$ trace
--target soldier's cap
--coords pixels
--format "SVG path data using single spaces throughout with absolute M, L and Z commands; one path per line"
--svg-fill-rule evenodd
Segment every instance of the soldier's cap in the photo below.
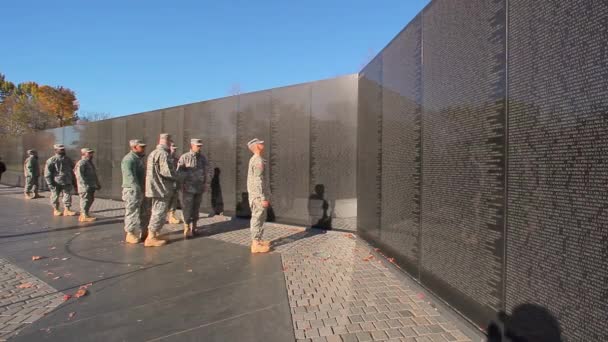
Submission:
M 161 133 L 160 135 L 160 139 L 171 139 L 171 135 L 168 133 Z
M 65 148 L 66 147 L 62 144 L 57 144 L 53 145 L 54 149 L 59 150 L 64 150 Z
M 36 150 L 34 149 L 30 149 L 25 152 L 28 154 L 32 154 L 36 153 Z
M 138 139 L 132 139 L 134 140 L 130 140 L 129 143 L 130 147 L 140 146 L 144 147 L 147 145 L 140 140 Z
M 261 140 L 257 138 L 255 138 L 253 139 L 247 143 L 248 148 L 250 148 L 254 145 L 259 144 L 264 144 L 264 141 Z
M 203 139 L 191 139 L 190 142 L 191 146 L 192 145 L 202 146 L 203 145 L 202 140 Z
M 94 151 L 93 149 L 89 148 L 82 148 L 81 151 L 81 153 L 93 153 Z

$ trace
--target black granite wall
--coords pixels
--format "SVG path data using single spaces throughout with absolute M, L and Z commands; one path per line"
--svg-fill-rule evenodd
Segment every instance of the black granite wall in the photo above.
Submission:
M 608 196 L 604 195 L 608 180 L 608 143 L 608 69 L 607 65 L 608 3 L 600 1 L 473 0 L 469 1 L 433 0 L 359 75 L 358 231 L 379 246 L 422 283 L 482 327 L 500 310 L 510 311 L 522 304 L 540 304 L 558 319 L 566 341 L 608 341 Z

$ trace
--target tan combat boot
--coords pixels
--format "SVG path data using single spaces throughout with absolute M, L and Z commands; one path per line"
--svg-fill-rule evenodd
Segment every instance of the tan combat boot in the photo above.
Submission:
M 91 216 L 86 215 L 81 213 L 78 220 L 80 222 L 92 222 L 96 220 L 96 218 Z
M 53 211 L 53 216 L 62 216 L 62 212 L 56 208 L 54 208 Z
M 191 238 L 193 236 L 192 231 L 191 224 L 185 223 L 183 225 L 184 229 L 183 234 L 184 234 L 184 238 Z
M 158 233 L 154 232 L 149 232 L 148 236 L 145 241 L 144 244 L 145 247 L 158 247 L 163 246 L 167 244 L 167 240 L 162 240 L 158 238 Z
M 24 196 L 26 200 L 30 200 L 34 198 L 33 196 L 26 193 Z
M 135 234 L 131 233 L 133 232 L 127 232 L 126 235 L 125 242 L 131 244 L 136 244 L 140 242 L 139 236 L 138 238 Z
M 171 211 L 168 213 L 167 222 L 170 224 L 177 224 L 181 223 L 181 220 L 175 216 L 175 211 Z
M 251 252 L 252 254 L 259 253 L 265 253 L 269 252 L 270 249 L 268 245 L 263 245 L 260 241 L 256 240 L 253 240 L 252 243 L 251 248 Z
M 77 213 L 72 211 L 68 208 L 64 208 L 63 215 L 66 216 L 76 216 L 77 214 Z

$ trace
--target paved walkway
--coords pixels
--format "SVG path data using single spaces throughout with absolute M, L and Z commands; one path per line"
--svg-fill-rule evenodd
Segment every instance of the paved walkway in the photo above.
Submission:
M 276 320 L 275 328 L 280 326 L 280 310 L 283 305 L 291 324 L 288 333 L 291 338 L 277 335 L 254 322 L 251 333 L 232 337 L 245 341 L 297 340 L 308 341 L 481 341 L 480 336 L 467 325 L 367 244 L 352 234 L 334 231 L 311 230 L 279 224 L 267 224 L 267 234 L 274 242 L 274 253 L 261 257 L 248 255 L 249 233 L 247 221 L 220 216 L 203 219 L 206 227 L 203 238 L 190 240 L 185 244 L 171 244 L 160 249 L 138 249 L 145 261 L 139 267 L 153 278 L 157 276 L 155 267 L 165 262 L 183 264 L 181 252 L 217 249 L 220 254 L 227 251 L 240 257 L 238 263 L 251 264 L 251 274 L 254 286 L 261 281 L 256 276 L 265 272 L 283 284 L 269 283 L 265 287 L 276 287 L 271 300 L 251 304 L 249 309 L 236 307 L 231 315 L 214 320 L 209 317 L 202 317 L 186 326 L 171 326 L 147 336 L 130 334 L 128 326 L 115 333 L 114 337 L 138 336 L 142 340 L 231 340 L 227 329 L 215 331 L 208 328 L 224 324 L 257 310 L 273 310 L 271 325 Z M 61 218 L 76 222 L 77 232 L 72 232 L 70 227 L 55 227 L 49 216 L 48 198 L 25 201 L 19 188 L 0 187 L 0 203 L 36 206 L 36 215 L 21 216 L 7 223 L 0 219 L 0 243 L 43 244 L 48 252 L 45 260 L 33 261 L 20 253 L 0 248 L 0 255 L 11 261 L 0 258 L 0 267 L 3 275 L 0 280 L 0 339 L 14 336 L 23 328 L 22 337 L 64 340 L 85 323 L 72 324 L 70 315 L 81 315 L 78 311 L 63 310 L 64 294 L 74 294 L 79 287 L 95 280 L 80 267 L 98 267 L 104 251 L 87 256 L 87 264 L 79 265 L 54 250 L 70 244 L 69 239 L 56 242 L 45 233 L 48 229 L 72 236 L 112 225 L 117 226 L 106 234 L 114 240 L 115 262 L 131 256 L 131 246 L 116 246 L 122 236 L 119 219 L 123 214 L 121 201 L 96 200 L 92 211 L 102 219 L 91 225 L 78 226 L 75 218 Z M 87 301 L 91 317 L 106 317 L 98 313 L 130 310 L 128 306 L 108 308 L 94 299 L 100 296 L 92 285 Z M 223 272 L 234 272 L 219 266 L 201 275 L 200 282 L 213 277 L 223 278 Z M 99 328 L 96 323 L 97 337 L 108 340 L 110 326 Z M 197 263 L 206 263 L 211 260 L 201 260 L 197 262 L 189 261 L 185 272 L 196 272 Z M 207 307 L 209 298 L 193 295 L 188 302 L 201 301 L 200 306 Z M 178 240 L 180 225 L 166 225 Z M 81 250 L 93 247 L 96 238 L 81 243 Z M 70 274 L 83 273 L 76 282 L 60 284 L 74 275 Z M 35 268 L 38 277 L 21 268 L 32 268 L 32 265 L 50 265 Z M 24 213 L 1 211 L 1 215 L 19 216 Z M 122 275 L 115 275 L 123 288 L 127 282 Z M 129 301 L 129 292 L 124 290 L 118 294 Z M 268 266 L 257 265 L 258 260 L 267 260 Z M 159 289 L 175 287 L 170 283 L 164 283 Z M 273 257 L 278 257 L 277 264 L 273 264 Z M 190 286 L 186 277 L 183 286 Z M 62 265 L 53 269 L 53 263 Z M 147 301 L 138 305 L 150 305 Z M 104 279 L 109 275 L 101 273 Z

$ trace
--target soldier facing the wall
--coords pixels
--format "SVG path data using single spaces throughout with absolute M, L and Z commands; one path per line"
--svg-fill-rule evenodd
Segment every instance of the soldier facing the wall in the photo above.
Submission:
M 38 188 L 40 172 L 39 166 L 38 155 L 36 150 L 31 149 L 26 151 L 28 156 L 24 163 L 25 189 L 25 198 L 30 199 L 39 198 L 38 192 Z
M 171 198 L 175 190 L 176 173 L 174 165 L 171 161 L 170 153 L 171 135 L 164 133 L 160 135 L 159 143 L 154 151 L 151 152 L 147 159 L 145 196 L 151 199 L 152 210 L 150 220 L 148 227 L 148 235 L 144 243 L 145 247 L 157 247 L 165 245 L 168 241 L 160 236 L 160 232 L 165 222 Z
M 97 175 L 95 166 L 93 162 L 94 152 L 91 148 L 81 148 L 81 159 L 77 163 L 74 171 L 76 176 L 80 201 L 81 211 L 79 219 L 80 222 L 91 222 L 96 220 L 96 218 L 90 215 L 90 208 L 91 208 L 95 198 L 95 191 L 100 190 L 101 186 Z
M 65 155 L 65 146 L 61 144 L 56 144 L 54 147 L 55 155 L 47 160 L 45 166 L 45 178 L 52 196 L 50 196 L 54 216 L 74 216 L 77 214 L 70 210 L 72 204 L 71 199 L 74 182 L 74 177 L 73 173 L 74 165 L 73 161 Z M 63 214 L 60 210 L 59 201 L 60 195 L 64 206 Z
M 180 157 L 178 163 L 177 171 L 182 184 L 181 188 L 182 192 L 182 209 L 184 221 L 184 238 L 190 238 L 196 234 L 197 224 L 199 217 L 199 212 L 203 194 L 205 190 L 207 182 L 207 158 L 201 153 L 202 143 L 202 139 L 191 139 L 191 150 Z
M 124 220 L 126 236 L 125 241 L 131 244 L 136 244 L 140 242 L 142 238 L 145 239 L 147 234 L 144 219 L 146 215 L 144 203 L 145 179 L 146 171 L 144 162 L 145 150 L 146 144 L 136 139 L 129 141 L 131 151 L 123 158 L 121 163 L 122 179 L 122 198 L 125 204 L 125 216 Z
M 167 223 L 172 224 L 178 224 L 182 222 L 176 215 L 178 197 L 178 193 L 177 189 L 178 185 L 175 181 L 173 195 L 170 202 L 169 210 L 167 218 Z M 176 169 L 179 158 L 177 155 L 177 147 L 175 143 L 171 143 L 170 150 L 170 155 L 171 159 L 170 160 L 173 164 Z
M 267 217 L 267 211 L 270 205 L 270 189 L 268 179 L 268 175 L 266 162 L 262 156 L 264 149 L 264 142 L 256 138 L 248 142 L 247 146 L 253 154 L 250 160 L 248 168 L 247 188 L 249 196 L 249 202 L 251 209 L 251 234 L 252 240 L 251 253 L 267 253 L 270 249 L 270 242 L 263 240 L 264 228 L 263 226 Z

